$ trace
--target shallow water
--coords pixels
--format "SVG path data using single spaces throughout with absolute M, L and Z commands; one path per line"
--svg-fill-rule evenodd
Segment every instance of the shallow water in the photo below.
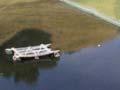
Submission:
M 120 83 L 119 75 L 120 77 L 119 64 L 120 55 L 119 57 L 120 37 L 115 37 L 118 33 L 119 28 L 113 26 L 103 21 L 93 17 L 94 16 L 87 15 L 71 8 L 60 3 L 45 3 L 50 1 L 45 0 L 47 1 L 42 3 L 41 2 L 29 3 L 12 6 L 1 12 L 3 16 L 1 20 L 0 27 L 1 28 L 0 37 L 0 90 L 120 90 L 119 82 Z M 58 59 L 43 58 L 37 62 L 29 61 L 28 62 L 14 63 L 10 62 L 12 56 L 7 56 L 4 51 L 5 48 L 13 47 L 20 47 L 32 45 L 38 45 L 41 43 L 53 43 L 53 47 L 54 45 L 63 51 L 60 58 Z M 98 43 L 103 43 L 101 47 L 96 47 Z M 33 6 L 35 8 L 29 8 Z M 26 12 L 32 12 L 30 14 Z M 88 48 L 82 48 L 86 46 Z M 37 11 L 38 9 L 39 7 L 39 11 Z M 54 15 L 55 13 L 55 17 L 53 17 Z
M 117 37 L 112 40 L 110 40 L 102 44 L 102 47 L 92 47 L 84 48 L 75 52 L 70 53 L 64 52 L 61 56 L 59 60 L 55 60 L 47 61 L 46 62 L 42 61 L 35 63 L 21 63 L 13 64 L 9 62 L 9 63 L 4 61 L 0 63 L 0 85 L 1 85 L 0 89 L 3 90 L 34 90 L 83 90 L 119 90 L 120 88 L 119 84 L 120 82 L 120 69 L 119 71 L 120 65 L 120 54 L 119 56 L 120 50 L 120 37 Z M 3 60 L 6 57 L 2 57 Z

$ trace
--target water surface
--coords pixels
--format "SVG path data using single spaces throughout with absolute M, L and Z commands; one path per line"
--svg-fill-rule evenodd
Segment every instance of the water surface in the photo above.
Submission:
M 20 63 L 14 64 L 6 62 L 1 60 L 0 67 L 0 82 L 1 86 L 0 89 L 9 90 L 36 90 L 119 90 L 120 88 L 119 84 L 120 82 L 120 69 L 119 71 L 120 65 L 120 54 L 119 56 L 120 50 L 120 37 L 118 37 L 114 39 L 106 42 L 102 44 L 102 47 L 94 47 L 84 48 L 75 52 L 70 53 L 64 52 L 61 56 L 59 60 L 50 60 L 45 62 L 43 61 L 31 63 Z M 5 57 L 0 58 L 5 60 Z
M 55 0 L 40 0 L 32 2 L 19 3 L 11 5 L 0 13 L 0 21 L 1 19 L 0 26 L 0 89 L 3 90 L 120 90 L 119 82 L 120 84 L 120 78 L 119 80 L 120 73 L 119 69 L 120 65 L 119 61 L 120 57 L 119 52 L 120 54 L 120 38 L 116 36 L 119 35 L 119 28 L 114 26 L 99 19 L 90 15 L 81 12 Z M 56 59 L 46 57 L 41 59 L 38 61 L 32 61 L 17 63 L 11 63 L 12 57 L 5 54 L 4 49 L 11 47 L 22 47 L 27 46 L 38 45 L 41 43 L 52 43 L 54 48 L 61 49 L 61 57 Z M 102 44 L 102 47 L 97 47 L 97 44 Z

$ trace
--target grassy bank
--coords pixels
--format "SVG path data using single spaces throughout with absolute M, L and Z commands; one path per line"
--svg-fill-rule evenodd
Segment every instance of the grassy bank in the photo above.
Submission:
M 58 0 L 37 0 L 39 1 L 21 2 L 17 2 L 13 4 L 8 5 L 4 10 L 0 11 L 0 43 L 1 45 L 8 40 L 9 40 L 15 35 L 19 32 L 25 29 L 32 28 L 39 30 L 43 30 L 51 34 L 52 37 L 51 40 L 54 46 L 63 50 L 71 51 L 72 50 L 76 50 L 80 48 L 85 47 L 89 45 L 94 45 L 109 39 L 115 36 L 117 33 L 118 28 L 113 26 L 94 17 L 89 15 L 87 15 L 71 8 L 68 6 L 66 6 L 62 3 L 58 2 Z
M 119 11 L 120 7 L 120 1 L 118 0 L 72 0 L 75 1 L 87 7 L 96 9 L 96 10 L 104 15 L 106 15 L 112 17 L 116 19 L 120 19 L 120 13 L 119 15 L 120 9 Z

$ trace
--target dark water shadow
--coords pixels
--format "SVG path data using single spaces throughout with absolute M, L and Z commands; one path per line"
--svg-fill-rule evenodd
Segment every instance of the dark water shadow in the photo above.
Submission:
M 20 32 L 19 32 L 13 37 L 6 42 L 1 46 L 0 47 L 0 48 L 5 47 L 14 47 L 12 46 L 17 47 L 22 47 L 32 45 L 39 45 L 41 43 L 51 43 L 51 35 L 47 32 L 43 31 L 45 30 L 33 29 L 22 29 L 24 30 L 20 30 Z
M 37 62 L 33 62 L 29 61 L 27 63 L 23 62 L 25 63 L 13 63 L 9 62 L 13 59 L 11 59 L 11 56 L 6 55 L 4 51 L 6 49 L 4 48 L 14 47 L 12 46 L 17 47 L 21 47 L 34 45 L 38 45 L 42 43 L 51 43 L 51 35 L 43 30 L 31 29 L 24 29 L 19 32 L 14 36 L 6 42 L 0 46 L 0 72 L 4 78 L 7 78 L 14 77 L 15 82 L 17 82 L 21 81 L 25 82 L 29 84 L 35 83 L 36 82 L 39 75 L 40 74 L 39 69 L 49 69 L 53 68 L 57 65 L 58 59 L 54 59 L 54 60 L 50 58 L 43 58 Z

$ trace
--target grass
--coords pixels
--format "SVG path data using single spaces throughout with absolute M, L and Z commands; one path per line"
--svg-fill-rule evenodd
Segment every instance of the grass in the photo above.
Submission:
M 0 11 L 0 45 L 1 45 L 11 38 L 18 32 L 19 32 L 24 29 L 29 28 L 41 29 L 46 31 L 52 35 L 52 42 L 54 46 L 54 47 L 59 48 L 65 51 L 71 51 L 76 50 L 81 48 L 86 47 L 90 45 L 95 45 L 99 43 L 114 37 L 117 33 L 118 28 L 101 20 L 89 15 L 82 13 L 67 6 L 59 2 L 57 1 L 59 0 L 41 0 L 26 2 L 19 1 L 15 0 L 15 2 L 9 5 L 6 4 L 6 8 L 5 9 Z M 2 4 L 4 2 L 3 0 Z
M 103 14 L 114 18 L 115 19 L 120 19 L 120 13 L 119 15 L 120 9 L 120 1 L 118 0 L 73 0 L 76 1 L 83 5 L 87 7 L 94 8 L 98 11 Z

